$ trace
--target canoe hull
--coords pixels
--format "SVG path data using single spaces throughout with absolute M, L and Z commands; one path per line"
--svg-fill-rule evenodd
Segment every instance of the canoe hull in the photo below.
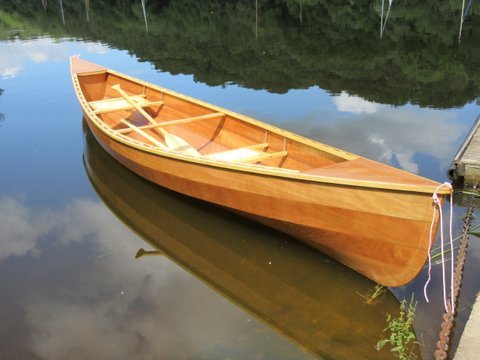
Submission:
M 291 235 L 320 250 L 376 282 L 388 286 L 401 286 L 416 277 L 427 258 L 430 228 L 433 206 L 430 194 L 354 187 L 286 178 L 216 167 L 146 152 L 117 141 L 98 129 L 94 122 L 84 113 L 88 126 L 99 142 L 116 160 L 139 175 L 165 188 L 233 210 L 264 224 Z

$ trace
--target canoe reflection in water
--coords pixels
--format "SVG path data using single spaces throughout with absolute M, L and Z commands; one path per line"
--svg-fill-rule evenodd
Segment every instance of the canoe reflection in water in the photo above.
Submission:
M 102 149 L 84 123 L 86 136 L 85 165 L 90 181 L 100 197 L 116 216 L 151 246 L 153 250 L 146 246 L 137 252 L 138 262 L 146 255 L 163 254 L 194 275 L 219 293 L 274 329 L 302 346 L 312 353 L 325 358 L 344 359 L 378 359 L 392 358 L 389 351 L 376 352 L 374 344 L 384 335 L 386 313 L 397 314 L 399 301 L 387 290 L 375 304 L 367 304 L 359 294 L 366 294 L 375 287 L 375 283 L 317 251 L 283 234 L 209 204 L 161 188 L 141 178 L 121 165 Z

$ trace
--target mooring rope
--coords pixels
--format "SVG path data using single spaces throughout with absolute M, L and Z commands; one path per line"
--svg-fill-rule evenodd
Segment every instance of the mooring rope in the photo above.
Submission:
M 463 222 L 463 227 L 454 274 L 454 283 L 452 295 L 452 305 L 457 301 L 461 286 L 466 255 L 469 237 L 469 232 L 473 218 L 473 214 L 475 207 L 475 194 L 470 194 L 467 200 L 467 210 Z M 453 326 L 454 319 L 454 310 L 452 306 L 449 306 L 442 318 L 441 329 L 439 335 L 439 340 L 437 343 L 437 349 L 434 354 L 436 360 L 443 360 L 447 359 L 447 355 L 450 339 L 450 333 Z
M 451 292 L 450 295 L 451 303 L 447 305 L 447 293 L 446 274 L 444 252 L 444 240 L 442 204 L 438 196 L 438 193 L 441 188 L 446 187 L 452 190 L 450 183 L 443 183 L 436 188 L 432 196 L 434 204 L 434 210 L 430 229 L 429 248 L 431 249 L 433 242 L 435 221 L 437 217 L 437 208 L 439 213 L 439 221 L 441 245 L 440 247 L 442 262 L 443 298 L 445 311 L 448 311 L 449 305 L 454 312 L 455 306 L 453 299 L 453 283 L 454 273 L 453 234 L 452 230 L 453 224 L 453 200 L 452 191 L 450 194 L 450 210 L 449 233 L 451 260 L 450 285 Z M 429 302 L 427 291 L 427 287 L 431 280 L 431 254 L 429 250 L 428 255 L 428 278 L 424 286 L 424 296 L 427 302 Z

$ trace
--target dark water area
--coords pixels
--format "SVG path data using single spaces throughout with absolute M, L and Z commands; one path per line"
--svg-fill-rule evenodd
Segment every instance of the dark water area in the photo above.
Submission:
M 85 59 L 352 152 L 441 182 L 448 181 L 446 173 L 452 159 L 480 112 L 480 5 L 474 3 L 465 17 L 459 42 L 461 1 L 393 2 L 383 34 L 380 38 L 381 1 L 344 1 L 333 4 L 324 0 L 193 1 L 0 1 L 0 212 L 0 359 L 392 359 L 389 350 L 375 351 L 375 344 L 385 335 L 386 313 L 397 314 L 401 300 L 414 294 L 419 303 L 414 325 L 419 344 L 414 350 L 419 358 L 432 359 L 443 311 L 441 266 L 433 265 L 428 304 L 423 297 L 427 268 L 412 282 L 400 288 L 389 289 L 371 304 L 365 300 L 376 289 L 373 282 L 289 237 L 212 206 L 154 186 L 123 168 L 103 151 L 86 128 L 69 77 L 68 56 L 79 53 Z M 450 353 L 452 357 L 479 287 L 480 243 L 472 236 Z M 459 234 L 465 209 L 456 203 L 454 211 L 454 234 Z

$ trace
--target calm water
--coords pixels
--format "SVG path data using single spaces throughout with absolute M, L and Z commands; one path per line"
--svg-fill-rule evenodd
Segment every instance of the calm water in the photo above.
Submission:
M 428 305 L 422 295 L 427 269 L 405 287 L 387 290 L 373 305 L 364 301 L 376 284 L 290 238 L 210 206 L 153 186 L 117 164 L 100 148 L 82 122 L 82 115 L 69 79 L 68 57 L 79 52 L 83 58 L 367 157 L 440 181 L 447 181 L 446 172 L 454 154 L 480 112 L 480 27 L 479 4 L 470 9 L 458 44 L 460 2 L 408 1 L 393 5 L 382 40 L 379 36 L 381 2 L 359 1 L 331 6 L 327 1 L 270 0 L 248 1 L 171 1 L 148 3 L 144 14 L 141 1 L 1 1 L 0 6 L 0 222 L 0 359 L 390 359 L 391 353 L 373 349 L 386 325 L 386 313 L 397 313 L 400 300 L 414 293 L 419 302 L 414 328 L 421 345 L 415 350 L 422 359 L 430 359 L 437 340 L 442 311 L 440 266 L 434 266 Z M 480 249 L 477 238 L 471 238 L 452 349 L 456 347 L 475 294 L 479 291 Z M 455 234 L 459 232 L 464 208 L 455 206 Z

